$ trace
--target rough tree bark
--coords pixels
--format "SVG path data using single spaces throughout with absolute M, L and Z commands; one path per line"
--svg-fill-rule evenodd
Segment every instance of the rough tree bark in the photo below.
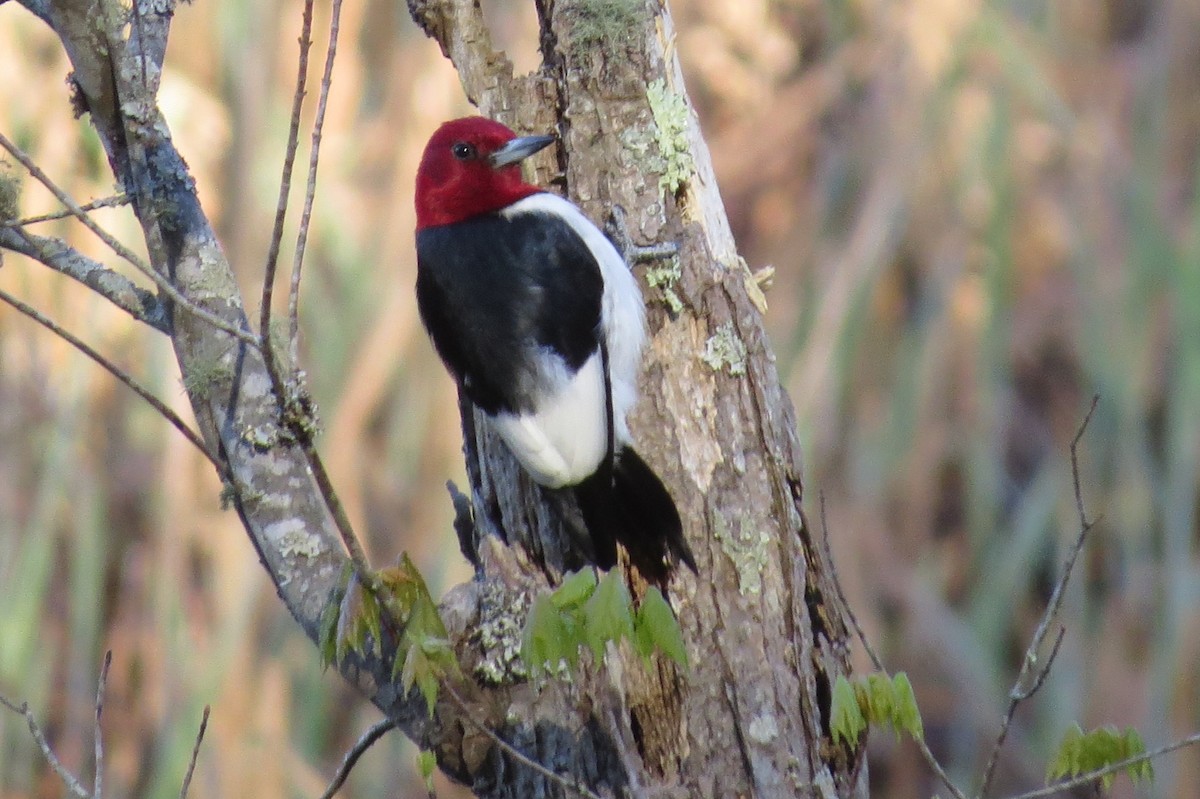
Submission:
M 465 408 L 464 428 L 471 506 L 461 503 L 458 530 L 464 554 L 477 565 L 477 579 L 448 593 L 441 610 L 468 681 L 459 688 L 477 716 L 526 755 L 603 795 L 761 797 L 864 795 L 866 770 L 827 737 L 830 685 L 847 668 L 844 628 L 822 557 L 801 512 L 801 467 L 791 405 L 780 385 L 762 323 L 763 294 L 734 247 L 705 146 L 683 87 L 668 10 L 652 0 L 538 0 L 543 66 L 531 75 L 515 77 L 508 59 L 494 50 L 477 0 L 409 0 L 411 14 L 454 62 L 468 95 L 484 112 L 523 132 L 559 131 L 558 157 L 539 160 L 538 179 L 569 195 L 596 221 L 620 205 L 635 243 L 674 241 L 679 260 L 649 267 L 650 346 L 632 430 L 641 450 L 675 495 L 700 573 L 680 572 L 669 588 L 691 659 L 686 672 L 657 660 L 649 670 L 625 648 L 610 647 L 604 663 L 569 681 L 527 682 L 515 662 L 524 609 L 576 560 L 555 499 L 529 482 L 483 422 Z M 189 301 L 240 329 L 249 329 L 237 286 L 154 99 L 173 7 L 171 0 L 136 0 L 137 24 L 118 0 L 18 0 L 54 28 L 72 60 L 79 107 L 90 113 L 116 176 L 132 199 L 154 267 Z M 345 556 L 301 449 L 284 431 L 280 406 L 258 350 L 160 295 L 184 379 L 204 438 L 223 466 L 236 508 L 281 598 L 307 633 L 315 639 L 323 606 L 336 589 Z M 440 701 L 431 721 L 419 700 L 402 695 L 386 657 L 361 656 L 342 671 L 410 736 L 436 752 L 441 768 L 483 797 L 560 796 L 566 789 L 507 757 L 450 702 Z

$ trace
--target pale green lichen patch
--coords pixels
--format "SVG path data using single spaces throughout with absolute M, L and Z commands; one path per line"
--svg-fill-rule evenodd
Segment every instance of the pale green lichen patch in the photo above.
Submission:
M 190 363 L 182 380 L 183 387 L 189 396 L 206 397 L 213 387 L 226 384 L 233 379 L 234 373 L 228 358 L 224 355 L 208 358 L 197 358 Z
M 738 336 L 731 322 L 726 322 L 719 326 L 716 332 L 707 339 L 704 350 L 700 357 L 707 365 L 715 371 L 727 369 L 729 374 L 736 377 L 744 376 L 746 372 L 746 361 L 747 351 L 744 343 Z
M 19 199 L 21 191 L 21 185 L 19 179 L 8 171 L 6 166 L 0 173 L 0 223 L 16 219 L 19 214 Z
M 315 557 L 323 551 L 320 537 L 307 531 L 302 521 L 298 519 L 287 520 L 268 526 L 266 533 L 275 540 L 276 547 L 283 557 L 288 558 L 299 556 L 310 558 Z
M 480 600 L 479 622 L 474 634 L 482 651 L 482 656 L 474 671 L 481 680 L 495 685 L 509 683 L 529 676 L 521 659 L 523 627 L 529 608 L 529 598 L 522 594 L 514 595 L 495 582 L 485 583 Z
M 226 299 L 232 296 L 237 296 L 237 287 L 232 275 L 223 261 L 206 250 L 202 250 L 200 256 L 197 260 L 199 268 L 191 270 L 187 275 L 188 291 L 193 300 L 202 301 L 212 299 Z
M 765 530 L 756 530 L 744 516 L 732 524 L 724 516 L 717 516 L 714 525 L 714 536 L 734 565 L 738 575 L 739 591 L 743 596 L 758 596 L 762 589 L 762 573 L 767 564 L 768 555 L 767 549 L 771 539 Z
M 649 268 L 645 272 L 647 285 L 660 291 L 664 301 L 673 313 L 679 315 L 685 306 L 673 287 L 682 276 L 682 264 L 678 256 L 672 256 Z
M 688 136 L 688 106 L 684 96 L 669 89 L 662 78 L 651 83 L 647 88 L 647 98 L 655 123 L 655 139 L 662 162 L 660 186 L 675 195 L 696 171 L 690 148 Z
M 571 51 L 574 56 L 581 57 L 595 51 L 610 53 L 631 46 L 639 32 L 644 29 L 646 4 L 641 0 L 580 0 L 571 7 L 576 12 L 575 23 L 571 30 Z
M 278 428 L 274 426 L 256 426 L 248 425 L 241 430 L 240 435 L 243 441 L 258 453 L 265 453 L 281 443 L 281 434 Z

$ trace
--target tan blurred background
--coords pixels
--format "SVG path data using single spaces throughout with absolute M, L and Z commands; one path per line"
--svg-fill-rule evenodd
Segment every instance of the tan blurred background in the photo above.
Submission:
M 1103 397 L 1082 451 L 1083 492 L 1092 516 L 1103 514 L 1066 599 L 1067 637 L 1051 680 L 1021 712 L 998 779 L 1005 791 L 1034 786 L 1067 723 L 1136 725 L 1151 746 L 1200 729 L 1200 583 L 1197 514 L 1200 509 L 1200 3 L 1186 0 L 782 0 L 674 1 L 679 50 L 742 252 L 753 268 L 775 267 L 768 322 L 805 442 L 810 517 L 824 491 L 837 564 L 853 605 L 890 667 L 912 675 L 931 744 L 965 787 L 974 784 L 1026 642 L 1077 528 L 1066 449 L 1094 391 Z M 214 708 L 192 797 L 318 796 L 346 746 L 379 716 L 330 674 L 280 605 L 207 464 L 147 406 L 84 358 L 5 306 L 0 309 L 0 693 L 32 702 L 67 766 L 89 775 L 94 682 L 105 648 L 115 652 L 105 718 L 109 796 L 176 796 L 203 705 Z M 409 550 L 438 592 L 469 574 L 454 544 L 444 480 L 462 478 L 454 394 L 414 317 L 411 187 L 419 150 L 437 122 L 469 111 L 451 68 L 395 2 L 346 3 L 302 300 L 303 356 L 324 420 L 323 452 L 377 563 Z M 178 6 L 161 103 L 247 295 L 256 298 L 273 211 L 297 52 L 299 2 L 202 0 Z M 88 122 L 71 119 L 62 50 L 39 22 L 10 2 L 0 7 L 0 126 L 80 201 L 112 194 L 113 182 Z M 7 255 L 0 284 L 88 339 L 187 414 L 169 344 L 61 276 Z M 0 715 L 0 797 L 60 795 L 18 717 Z M 422 795 L 413 749 L 393 734 L 363 759 L 345 796 Z M 910 747 L 881 732 L 872 741 L 873 796 L 906 798 L 933 792 Z M 532 3 L 494 0 L 483 5 L 519 70 L 538 64 Z M 1160 761 L 1153 796 L 1194 797 L 1200 780 L 1200 753 Z M 101 245 L 71 222 L 37 226 L 112 264 Z M 130 212 L 115 208 L 95 216 L 130 244 L 138 240 Z M 21 213 L 54 211 L 52 197 L 25 178 Z M 319 33 L 311 73 L 314 88 L 324 51 Z M 318 3 L 318 32 L 328 24 L 328 3 Z M 1120 780 L 1114 795 L 1136 795 Z

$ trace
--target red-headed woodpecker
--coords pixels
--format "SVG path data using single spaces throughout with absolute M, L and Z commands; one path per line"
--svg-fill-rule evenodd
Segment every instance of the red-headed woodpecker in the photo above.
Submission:
M 593 545 L 593 563 L 605 569 L 614 565 L 618 540 L 645 578 L 663 584 L 676 558 L 696 569 L 673 501 L 658 477 L 631 448 L 626 416 L 637 398 L 637 379 L 645 335 L 645 310 L 636 280 L 610 240 L 571 202 L 523 181 L 518 162 L 554 142 L 554 136 L 519 137 L 499 122 L 475 117 L 446 122 L 432 135 L 420 163 L 416 183 L 418 277 L 416 287 L 420 315 L 438 353 L 466 396 L 483 412 L 529 475 L 543 487 L 573 489 Z

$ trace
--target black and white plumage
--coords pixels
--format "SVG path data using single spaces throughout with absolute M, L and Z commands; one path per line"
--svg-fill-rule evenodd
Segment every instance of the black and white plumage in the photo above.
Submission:
M 632 449 L 626 419 L 637 398 L 637 381 L 645 335 L 645 310 L 636 280 L 611 242 L 571 202 L 523 183 L 514 162 L 551 142 L 546 136 L 520 139 L 498 123 L 476 118 L 447 123 L 430 141 L 417 178 L 418 309 L 435 347 L 468 398 L 481 409 L 532 479 L 549 488 L 572 487 L 592 538 L 596 565 L 606 568 L 616 563 L 615 540 L 622 543 L 646 578 L 664 583 L 671 562 L 679 558 L 695 569 L 673 501 L 660 480 Z

